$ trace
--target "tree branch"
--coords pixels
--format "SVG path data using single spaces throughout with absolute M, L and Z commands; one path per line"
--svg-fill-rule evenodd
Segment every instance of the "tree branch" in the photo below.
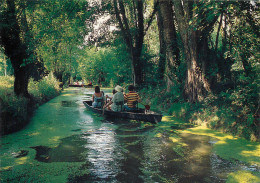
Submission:
M 144 36 L 146 34 L 153 20 L 155 15 L 158 10 L 159 1 L 158 3 L 158 1 L 154 3 L 154 9 L 151 15 L 150 15 L 148 23 L 146 29 L 144 31 Z

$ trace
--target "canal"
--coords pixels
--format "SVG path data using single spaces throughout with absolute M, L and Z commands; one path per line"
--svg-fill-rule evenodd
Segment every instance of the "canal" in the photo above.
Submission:
M 163 118 L 163 121 L 157 124 L 153 124 L 131 120 L 107 120 L 103 116 L 93 113 L 85 108 L 82 101 L 90 99 L 94 90 L 85 88 L 68 88 L 63 91 L 61 95 L 55 98 L 38 108 L 31 119 L 30 123 L 21 131 L 1 137 L 1 163 L 0 178 L 1 182 L 119 182 L 131 182 L 135 183 L 146 182 L 226 182 L 227 174 L 237 169 L 236 164 L 224 160 L 212 153 L 212 146 L 217 140 L 210 137 L 181 133 L 176 133 L 176 128 L 184 128 L 177 126 L 169 125 L 167 118 Z M 106 94 L 112 95 L 110 89 L 104 89 Z

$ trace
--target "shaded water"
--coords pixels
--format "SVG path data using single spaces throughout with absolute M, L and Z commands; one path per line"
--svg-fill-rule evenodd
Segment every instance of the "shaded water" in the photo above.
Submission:
M 28 126 L 19 132 L 2 137 L 1 146 L 1 167 L 0 178 L 1 182 L 136 182 L 225 182 L 228 173 L 237 169 L 236 164 L 222 160 L 211 152 L 213 139 L 209 137 L 187 134 L 178 135 L 179 141 L 178 143 L 169 139 L 170 134 L 165 132 L 163 126 L 167 121 L 154 125 L 142 122 L 121 120 L 109 121 L 98 115 L 87 110 L 82 103 L 82 100 L 88 99 L 94 91 L 91 89 L 77 88 L 70 88 L 63 91 L 62 95 L 50 101 L 42 106 L 37 110 Z M 172 129 L 178 128 L 172 125 Z M 111 90 L 105 90 L 106 93 Z

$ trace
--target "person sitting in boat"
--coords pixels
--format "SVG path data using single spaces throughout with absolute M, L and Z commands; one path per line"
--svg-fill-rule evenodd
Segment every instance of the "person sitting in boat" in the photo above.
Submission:
M 122 92 L 123 92 L 123 88 L 120 86 L 118 84 L 115 88 L 116 93 L 114 95 L 111 101 L 107 103 L 104 107 L 104 109 L 110 106 L 111 104 L 111 110 L 114 111 L 123 111 L 124 101 L 124 96 Z
M 104 100 L 105 102 L 104 97 L 104 92 L 102 91 L 100 91 L 100 87 L 98 86 L 95 87 L 95 92 L 92 97 L 92 102 L 93 100 L 92 106 L 96 108 L 102 108 L 103 104 L 104 106 Z
M 86 85 L 91 86 L 92 86 L 92 83 L 89 79 L 89 83 Z
M 139 101 L 140 103 L 140 98 L 138 94 L 137 92 L 136 94 L 135 90 L 134 92 L 135 88 L 133 85 L 129 85 L 128 87 L 129 93 L 125 94 L 124 96 L 125 102 L 126 100 L 127 105 L 124 105 L 124 109 L 127 111 L 132 111 L 137 110 L 137 107 L 136 106 Z
M 106 103 L 111 101 L 116 92 L 116 91 L 114 88 L 112 91 L 113 96 L 111 97 L 107 95 L 106 96 Z M 110 105 L 106 108 L 109 110 L 111 110 L 111 105 Z
M 106 94 L 106 99 L 112 100 L 113 97 L 111 97 L 107 95 Z M 114 88 L 112 92 L 113 96 L 114 96 L 116 92 L 116 90 Z

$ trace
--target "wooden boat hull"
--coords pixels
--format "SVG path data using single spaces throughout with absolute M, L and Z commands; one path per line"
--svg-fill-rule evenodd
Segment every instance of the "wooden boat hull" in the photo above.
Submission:
M 139 109 L 138 111 L 132 112 L 118 112 L 107 110 L 104 111 L 104 115 L 108 117 L 119 118 L 129 119 L 141 121 L 145 121 L 149 122 L 154 123 L 160 122 L 162 118 L 162 115 L 154 112 L 145 113 L 145 110 L 143 109 Z M 83 101 L 83 103 L 85 106 L 87 108 L 92 111 L 96 113 L 102 114 L 103 112 L 103 110 L 99 108 L 94 108 L 92 105 L 92 101 Z

